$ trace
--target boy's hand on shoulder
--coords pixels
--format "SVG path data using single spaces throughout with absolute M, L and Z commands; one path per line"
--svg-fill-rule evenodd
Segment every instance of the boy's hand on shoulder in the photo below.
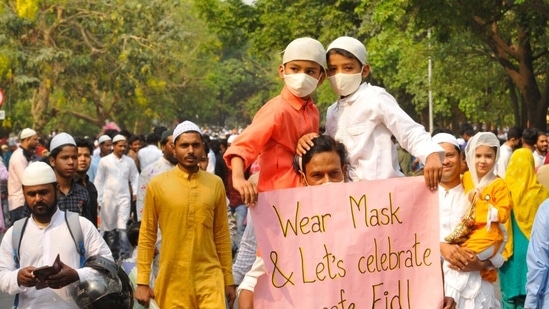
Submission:
M 425 163 L 424 170 L 424 174 L 425 182 L 428 188 L 432 190 L 436 190 L 440 181 L 442 174 L 442 170 L 443 166 L 438 153 L 431 153 L 427 158 Z
M 296 149 L 296 151 L 297 155 L 301 156 L 305 154 L 314 144 L 312 140 L 314 138 L 318 136 L 318 134 L 316 133 L 310 133 L 303 135 L 299 140 Z

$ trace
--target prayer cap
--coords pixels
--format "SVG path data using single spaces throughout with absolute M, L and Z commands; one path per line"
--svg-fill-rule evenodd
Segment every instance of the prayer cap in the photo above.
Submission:
M 76 142 L 72 136 L 64 132 L 63 132 L 56 135 L 51 139 L 50 144 L 49 151 L 51 152 L 55 149 L 62 146 L 67 145 L 72 145 L 76 146 Z
M 32 136 L 37 135 L 36 131 L 33 131 L 35 130 L 28 128 L 24 128 L 26 129 L 23 129 L 20 135 L 20 139 L 23 140 Z
M 238 136 L 237 134 L 233 134 L 232 136 L 231 134 L 227 140 L 227 143 L 230 144 L 232 144 L 237 137 Z
M 432 137 L 432 141 L 438 144 L 441 143 L 449 143 L 454 145 L 459 148 L 461 148 L 459 143 L 456 137 L 450 134 L 446 133 L 438 133 Z
M 103 135 L 99 137 L 98 142 L 100 144 L 101 144 L 106 141 L 111 141 L 111 138 L 107 135 Z
M 199 127 L 194 123 L 190 121 L 184 121 L 176 126 L 173 133 L 173 140 L 175 141 L 179 135 L 183 134 L 181 133 L 193 132 L 200 133 L 198 134 L 202 135 L 202 133 Z
M 318 41 L 311 38 L 306 37 L 300 38 L 294 40 L 288 44 L 284 52 L 283 59 L 283 64 L 296 60 L 306 60 L 316 62 L 324 68 L 326 67 L 326 52 L 322 44 Z
M 117 134 L 112 140 L 113 143 L 116 143 L 120 141 L 124 141 L 126 140 L 125 136 L 121 135 L 122 134 Z
M 46 184 L 58 182 L 57 181 L 55 174 L 52 168 L 47 164 L 38 160 L 37 162 L 33 162 L 28 165 L 24 171 L 22 177 L 22 185 L 27 186 L 41 185 Z
M 344 50 L 349 52 L 355 56 L 363 65 L 367 63 L 367 54 L 366 49 L 363 43 L 356 39 L 351 37 L 346 36 L 342 36 L 333 41 L 329 46 L 327 51 L 329 52 L 330 50 L 335 48 Z

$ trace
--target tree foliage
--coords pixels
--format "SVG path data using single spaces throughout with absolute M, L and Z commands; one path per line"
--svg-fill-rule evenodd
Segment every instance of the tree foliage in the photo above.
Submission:
M 402 0 L 256 0 L 250 5 L 238 0 L 88 0 L 3 0 L 0 10 L 0 86 L 6 94 L 8 119 L 2 123 L 4 128 L 32 126 L 41 131 L 55 129 L 87 134 L 95 133 L 106 121 L 116 121 L 121 127 L 143 133 L 153 124 L 191 119 L 203 124 L 232 127 L 245 125 L 268 99 L 279 93 L 282 85 L 277 73 L 284 47 L 293 39 L 304 36 L 317 38 L 326 45 L 341 35 L 350 35 L 364 42 L 368 50 L 368 61 L 372 68 L 370 82 L 387 88 L 410 115 L 425 125 L 428 121 L 429 89 L 433 95 L 435 125 L 453 128 L 466 121 L 504 126 L 516 124 L 545 128 L 549 94 L 548 55 L 547 51 L 549 4 L 546 0 L 496 1 Z M 316 91 L 316 101 L 323 113 L 336 98 L 327 81 Z M 428 59 L 433 63 L 432 82 L 428 78 Z

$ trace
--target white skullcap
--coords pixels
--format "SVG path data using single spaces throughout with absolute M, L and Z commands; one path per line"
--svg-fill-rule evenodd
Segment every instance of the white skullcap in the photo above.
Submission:
M 120 141 L 124 141 L 126 140 L 125 136 L 121 135 L 122 134 L 117 134 L 112 140 L 113 143 L 116 143 Z
M 463 138 L 459 137 L 461 138 L 457 138 L 457 140 L 461 148 L 464 148 L 465 144 L 466 146 L 466 142 Z
M 98 142 L 100 144 L 101 144 L 106 141 L 111 141 L 111 140 L 110 136 L 106 135 L 103 135 L 99 137 Z
M 72 136 L 64 132 L 63 132 L 56 135 L 51 139 L 50 144 L 49 151 L 51 152 L 55 149 L 64 145 L 72 145 L 76 146 L 76 142 Z
M 57 182 L 55 174 L 52 168 L 47 164 L 43 162 L 37 161 L 38 162 L 33 162 L 28 165 L 24 171 L 22 177 L 22 185 L 26 186 L 30 186 L 47 184 Z
M 311 38 L 306 37 L 300 38 L 294 40 L 288 44 L 284 52 L 283 59 L 283 64 L 296 60 L 306 60 L 316 62 L 324 68 L 326 67 L 326 52 L 322 44 L 318 41 Z
M 198 133 L 202 136 L 202 133 L 200 129 L 195 123 L 188 121 L 184 121 L 176 126 L 173 133 L 173 140 L 175 141 L 179 135 L 183 133 L 190 132 L 194 132 Z
M 432 137 L 432 141 L 438 144 L 441 143 L 449 143 L 454 145 L 459 149 L 460 149 L 460 145 L 456 137 L 450 134 L 446 133 L 438 133 Z
M 349 52 L 355 56 L 363 65 L 367 63 L 367 53 L 364 44 L 358 40 L 354 38 L 346 36 L 342 36 L 333 41 L 328 47 L 327 52 L 335 48 L 344 50 Z
M 29 128 L 24 128 L 26 129 L 23 129 L 20 135 L 20 139 L 23 140 L 32 136 L 37 135 L 36 131 L 33 130 Z
M 230 144 L 232 144 L 238 135 L 234 134 L 232 136 L 231 134 L 227 140 L 227 143 Z

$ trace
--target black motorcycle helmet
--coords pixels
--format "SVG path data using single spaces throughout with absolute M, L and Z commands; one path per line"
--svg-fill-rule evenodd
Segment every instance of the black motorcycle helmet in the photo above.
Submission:
M 133 289 L 129 278 L 122 268 L 114 262 L 101 256 L 91 256 L 86 262 L 84 267 L 90 267 L 98 271 L 98 275 L 84 281 L 80 281 L 75 288 L 74 294 L 74 298 L 79 308 L 88 309 L 129 309 L 133 308 Z

